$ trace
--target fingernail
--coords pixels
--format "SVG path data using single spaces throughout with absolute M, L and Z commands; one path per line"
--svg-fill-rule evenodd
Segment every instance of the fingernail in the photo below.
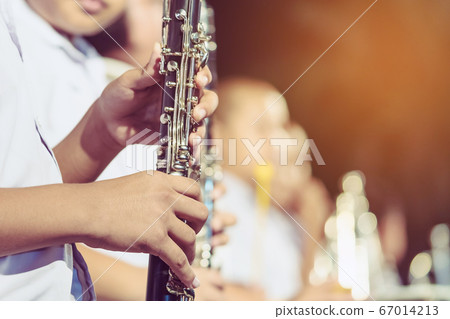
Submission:
M 214 231 L 218 232 L 219 231 L 223 229 L 223 226 L 221 221 L 219 220 L 213 219 L 211 223 L 211 225 Z
M 205 86 L 207 85 L 208 81 L 208 77 L 204 76 L 201 76 L 200 80 L 202 85 Z
M 213 190 L 213 194 L 212 198 L 216 200 L 218 199 L 223 195 L 224 191 L 222 189 L 215 187 Z
M 193 288 L 195 289 L 199 287 L 200 286 L 200 282 L 198 278 L 196 276 L 192 283 Z
M 197 110 L 196 108 L 196 113 L 199 119 L 199 120 L 203 120 L 206 116 L 206 110 L 202 108 L 198 108 Z
M 214 248 L 218 246 L 219 244 L 219 240 L 217 238 L 213 237 L 211 241 L 211 246 Z

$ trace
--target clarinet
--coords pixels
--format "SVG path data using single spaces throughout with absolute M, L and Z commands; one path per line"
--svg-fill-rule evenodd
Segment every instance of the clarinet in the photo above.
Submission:
M 198 101 L 194 80 L 197 72 L 207 64 L 208 54 L 206 43 L 209 39 L 205 34 L 204 29 L 200 22 L 200 15 L 202 0 L 164 0 L 163 9 L 163 18 L 162 47 L 160 67 L 160 74 L 164 75 L 164 80 L 160 122 L 161 140 L 157 155 L 157 170 L 168 174 L 188 177 L 193 173 L 190 164 L 192 157 L 192 151 L 188 144 L 189 135 L 196 129 L 197 124 L 193 121 L 191 113 Z M 159 257 L 150 255 L 147 286 L 147 300 L 158 301 L 192 301 L 195 296 L 194 290 L 187 287 L 176 277 L 165 263 Z
M 212 246 L 211 242 L 213 234 L 211 223 L 213 217 L 214 209 L 213 193 L 215 180 L 214 179 L 215 171 L 213 158 L 206 158 L 201 162 L 202 176 L 200 179 L 201 190 L 202 190 L 203 201 L 208 210 L 208 217 L 203 228 L 201 230 L 197 236 L 196 256 L 194 263 L 199 266 L 205 268 L 211 268 L 212 264 Z M 210 123 L 206 123 L 206 139 L 209 139 L 209 129 Z M 210 151 L 209 153 L 210 146 L 206 146 L 206 153 L 203 157 L 210 157 Z
M 221 171 L 215 160 L 211 143 L 208 142 L 211 137 L 210 131 L 212 119 L 205 119 L 205 126 L 206 130 L 205 137 L 206 145 L 204 145 L 205 154 L 201 154 L 200 169 L 201 173 L 200 180 L 200 184 L 204 203 L 208 210 L 208 217 L 204 226 L 197 236 L 196 259 L 195 257 L 194 264 L 203 268 L 211 268 L 213 261 L 213 251 L 211 242 L 213 235 L 211 223 L 214 211 L 214 203 L 213 194 L 215 182 L 220 179 Z M 209 52 L 208 66 L 212 74 L 213 80 L 207 88 L 211 90 L 215 89 L 217 85 L 217 69 L 216 62 L 217 46 L 215 36 L 214 9 L 210 5 L 203 1 L 201 16 L 201 20 L 205 26 L 205 31 L 209 38 L 206 44 Z

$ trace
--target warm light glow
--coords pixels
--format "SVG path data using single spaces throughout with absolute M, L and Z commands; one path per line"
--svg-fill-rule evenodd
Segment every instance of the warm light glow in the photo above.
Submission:
M 333 215 L 328 218 L 325 224 L 324 231 L 326 237 L 330 240 L 336 240 L 337 236 L 337 228 L 336 222 L 337 224 L 336 218 L 337 217 Z
M 376 216 L 372 213 L 371 212 L 367 212 L 360 215 L 357 222 L 358 229 L 362 234 L 367 235 L 371 234 L 376 231 L 377 227 L 377 220 Z
M 364 183 L 362 175 L 362 173 L 354 171 L 349 173 L 344 176 L 342 186 L 343 184 L 343 191 L 355 194 L 362 194 L 364 190 Z
M 356 269 L 355 250 L 355 223 L 353 214 L 349 211 L 338 211 L 337 216 L 337 230 L 338 260 L 339 267 L 338 272 L 338 280 L 342 287 L 351 289 L 354 283 L 352 278 L 355 278 Z
M 419 279 L 424 277 L 430 272 L 432 265 L 432 259 L 429 253 L 424 252 L 417 255 L 416 255 L 411 263 L 410 270 L 411 275 L 416 279 Z
M 365 243 L 361 243 L 356 246 L 355 250 L 357 267 L 356 270 L 356 275 L 354 279 L 354 283 L 352 287 L 352 297 L 356 300 L 364 300 L 368 298 L 370 289 L 369 274 L 368 252 Z
M 432 246 L 437 248 L 438 247 L 446 248 L 449 246 L 450 242 L 450 234 L 448 226 L 445 224 L 441 224 L 434 226 L 431 232 L 431 237 L 430 235 Z

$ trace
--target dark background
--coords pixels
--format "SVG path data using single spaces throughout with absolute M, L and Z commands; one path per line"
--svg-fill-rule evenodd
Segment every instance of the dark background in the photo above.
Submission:
M 285 95 L 293 118 L 305 128 L 310 138 L 314 139 L 327 165 L 314 167 L 314 173 L 324 181 L 333 196 L 338 194 L 339 178 L 348 170 L 361 169 L 367 177 L 367 191 L 372 210 L 380 217 L 392 206 L 398 207 L 406 217 L 408 228 L 408 251 L 400 267 L 405 279 L 411 259 L 416 253 L 429 248 L 429 231 L 436 223 L 449 221 L 450 201 L 449 139 L 450 135 L 448 122 L 449 114 L 450 0 L 391 0 L 378 2 L 294 86 Z M 374 1 L 362 0 L 210 0 L 216 11 L 217 40 L 219 44 L 218 59 L 219 78 L 236 75 L 262 78 L 272 83 L 283 93 Z

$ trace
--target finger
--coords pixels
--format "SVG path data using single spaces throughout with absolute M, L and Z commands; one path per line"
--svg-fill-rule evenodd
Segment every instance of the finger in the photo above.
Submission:
M 200 186 L 196 180 L 185 177 L 172 175 L 163 174 L 167 177 L 166 181 L 170 184 L 168 185 L 173 188 L 176 192 L 194 199 L 201 199 L 201 190 Z
M 192 148 L 193 152 L 201 145 L 202 141 L 203 138 L 205 134 L 205 130 L 204 126 L 202 126 L 198 128 L 197 132 L 189 134 L 189 144 Z
M 155 83 L 160 81 L 162 77 L 159 73 L 159 63 L 161 56 L 161 47 L 159 43 L 155 43 L 150 59 L 146 66 L 140 70 L 140 77 L 136 79 L 136 81 L 132 84 L 131 88 L 138 90 L 142 90 L 146 88 L 155 84 Z
M 173 208 L 177 217 L 187 221 L 189 226 L 197 233 L 201 230 L 208 216 L 208 210 L 204 204 L 191 198 L 187 197 L 181 197 L 173 206 Z
M 171 240 L 167 240 L 163 245 L 162 243 L 161 250 L 159 256 L 170 268 L 175 274 L 186 286 L 191 288 L 195 288 L 199 287 L 200 283 L 195 274 L 186 256 L 182 250 L 175 242 Z
M 155 62 L 155 69 L 150 72 L 145 71 L 137 69 L 130 70 L 124 73 L 118 80 L 123 87 L 136 91 L 145 89 L 161 81 L 161 75 L 156 71 L 156 66 L 159 62 Z
M 214 235 L 211 240 L 211 245 L 213 248 L 216 247 L 226 245 L 229 241 L 229 236 L 225 233 L 219 233 L 215 235 Z
M 218 97 L 216 93 L 212 91 L 208 90 L 205 90 L 203 96 L 199 101 L 199 104 L 194 108 L 193 115 L 192 115 L 194 120 L 199 123 L 207 117 L 211 116 L 214 112 L 216 109 L 218 105 Z
M 206 66 L 198 72 L 195 79 L 195 83 L 196 83 L 198 88 L 200 89 L 206 87 L 212 80 L 212 75 L 208 66 Z
M 222 232 L 225 228 L 236 224 L 237 219 L 235 215 L 230 213 L 224 212 L 215 212 L 214 216 L 211 222 L 211 225 L 214 233 Z
M 198 126 L 196 132 L 191 133 L 189 136 L 189 145 L 194 148 L 200 145 L 201 140 L 205 138 L 206 130 L 206 128 L 203 122 L 199 122 L 200 126 Z M 198 139 L 198 141 L 195 140 Z
M 178 218 L 175 217 L 173 222 L 169 225 L 168 230 L 169 235 L 176 244 L 183 250 L 187 257 L 190 264 L 194 260 L 195 254 L 195 250 L 196 234 L 192 228 Z
M 224 288 L 225 282 L 223 278 L 217 270 L 213 269 L 207 269 L 207 276 L 208 280 L 211 284 L 217 288 L 222 290 Z
M 145 67 L 145 72 L 143 69 L 143 73 L 149 73 L 157 71 L 159 71 L 159 63 L 156 62 L 161 58 L 161 44 L 158 42 L 157 41 L 154 45 L 152 53 L 150 57 L 149 61 Z
M 201 160 L 202 151 L 204 151 L 203 145 L 202 134 L 204 137 L 204 129 L 202 130 L 201 128 L 201 130 L 191 134 L 189 137 L 190 142 L 189 142 L 192 149 L 192 160 L 191 165 Z
M 225 299 L 225 294 L 223 290 L 224 289 L 219 289 L 216 287 L 208 285 L 203 285 L 196 293 L 196 300 L 205 301 L 224 301 Z
M 213 192 L 212 196 L 213 200 L 217 200 L 221 198 L 226 192 L 226 187 L 224 183 L 220 182 L 216 182 L 214 186 Z

